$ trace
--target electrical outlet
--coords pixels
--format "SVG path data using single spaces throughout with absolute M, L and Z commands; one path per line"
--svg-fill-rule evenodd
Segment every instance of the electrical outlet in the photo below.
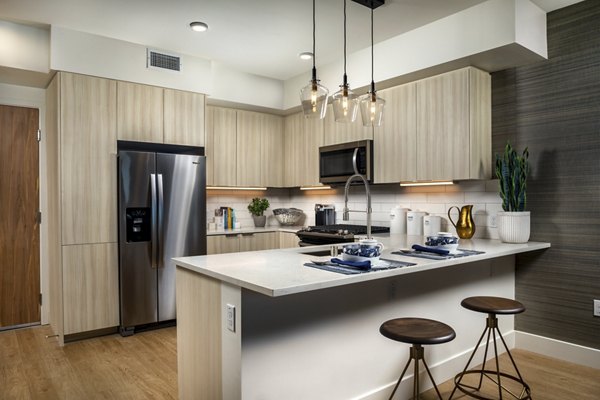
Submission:
M 497 215 L 492 215 L 490 219 L 490 227 L 495 228 L 497 227 L 497 224 L 496 219 Z
M 226 308 L 226 313 L 227 329 L 233 332 L 235 332 L 235 306 L 227 303 Z
M 600 300 L 594 300 L 594 316 L 599 317 L 600 317 Z

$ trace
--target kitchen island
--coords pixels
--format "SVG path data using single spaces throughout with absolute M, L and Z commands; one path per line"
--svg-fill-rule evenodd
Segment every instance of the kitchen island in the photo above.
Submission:
M 181 399 L 387 399 L 407 358 L 408 346 L 388 340 L 379 334 L 380 323 L 392 318 L 412 316 L 437 319 L 449 324 L 456 330 L 457 338 L 448 344 L 428 347 L 426 357 L 436 380 L 442 382 L 460 371 L 484 326 L 484 317 L 461 308 L 460 301 L 465 297 L 479 295 L 514 297 L 514 254 L 548 248 L 549 243 L 505 244 L 495 240 L 474 239 L 461 241 L 460 248 L 485 252 L 481 254 L 444 260 L 433 260 L 390 254 L 395 250 L 409 248 L 412 243 L 422 243 L 423 238 L 399 235 L 378 238 L 387 247 L 381 257 L 416 264 L 412 266 L 355 275 L 345 275 L 304 266 L 308 261 L 328 259 L 302 253 L 323 249 L 328 250 L 329 246 L 177 258 L 178 365 L 179 395 Z M 500 326 L 510 346 L 514 344 L 514 321 L 512 316 L 501 316 Z M 408 376 L 399 389 L 398 398 L 409 398 L 412 377 Z

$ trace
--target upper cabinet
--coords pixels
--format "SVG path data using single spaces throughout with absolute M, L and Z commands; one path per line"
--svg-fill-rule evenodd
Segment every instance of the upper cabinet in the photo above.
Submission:
M 262 113 L 207 106 L 206 141 L 207 171 L 207 184 L 217 186 L 284 187 L 283 176 L 283 117 Z
M 415 181 L 417 176 L 416 153 L 417 132 L 416 107 L 416 83 L 410 83 L 388 89 L 382 90 L 378 93 L 386 102 L 383 122 L 381 126 L 374 129 L 374 179 L 376 183 L 395 183 L 403 181 Z
M 318 119 L 306 119 L 301 112 L 285 117 L 284 126 L 284 145 L 285 149 L 284 153 L 285 183 L 286 187 L 319 185 L 319 147 L 323 145 L 323 121 Z
M 122 140 L 194 146 L 205 146 L 205 135 L 204 106 L 205 96 L 201 94 L 181 91 L 127 82 L 117 81 L 117 139 Z
M 237 124 L 237 115 L 236 110 L 224 108 L 207 106 L 207 138 L 206 144 L 207 170 L 207 185 L 230 186 L 236 186 L 237 180 L 237 142 L 236 138 Z
M 117 206 L 116 158 L 117 148 L 116 128 L 117 124 L 116 111 L 116 82 L 111 80 L 62 72 L 60 82 L 60 147 L 61 177 L 62 245 L 93 243 L 116 242 L 117 238 L 116 220 Z
M 417 82 L 417 145 L 416 149 L 417 171 L 417 180 L 444 180 L 487 179 L 491 178 L 491 79 L 489 74 L 474 68 L 469 67 L 421 80 Z
M 205 146 L 205 96 L 197 93 L 180 91 L 171 89 L 164 89 L 164 143 L 194 146 Z
M 120 81 L 117 81 L 117 138 L 121 140 L 151 142 L 158 143 L 163 143 L 163 89 L 158 87 Z

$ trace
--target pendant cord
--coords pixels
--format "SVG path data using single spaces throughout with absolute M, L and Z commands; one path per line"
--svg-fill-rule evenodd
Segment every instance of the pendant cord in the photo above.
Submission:
M 346 0 L 344 0 L 344 75 L 346 75 L 346 17 Z
M 371 64 L 372 70 L 371 72 L 372 82 L 374 82 L 374 53 L 373 34 L 373 8 L 371 8 Z
M 315 67 L 316 61 L 316 57 L 315 50 L 316 44 L 315 46 L 316 41 L 315 36 L 316 38 L 316 25 L 315 0 L 313 0 L 313 52 L 312 56 L 313 60 L 313 70 Z

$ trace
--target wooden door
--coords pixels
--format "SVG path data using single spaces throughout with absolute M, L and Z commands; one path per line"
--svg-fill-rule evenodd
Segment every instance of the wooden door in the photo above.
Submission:
M 265 114 L 263 120 L 264 126 L 262 127 L 261 164 L 261 186 L 270 187 L 284 187 L 284 145 L 283 122 L 283 118 L 279 116 Z
M 39 295 L 40 291 L 39 226 L 37 218 L 39 207 L 39 179 L 37 130 L 39 126 L 39 110 L 20 107 L 0 106 L 0 202 L 0 328 L 33 323 L 40 321 Z
M 158 87 L 151 86 L 127 82 L 117 81 L 117 138 L 120 140 L 126 140 L 159 143 L 163 143 L 163 89 Z
M 237 111 L 237 133 L 236 138 L 237 160 L 237 167 L 236 182 L 237 186 L 261 186 L 261 131 L 263 126 L 264 114 L 246 111 Z
M 236 124 L 237 114 L 236 110 L 217 107 L 212 107 L 212 113 L 211 124 L 212 132 L 208 132 L 211 136 L 211 144 L 208 155 L 212 155 L 212 164 L 213 184 L 220 186 L 236 186 L 237 160 L 236 143 L 237 129 Z

